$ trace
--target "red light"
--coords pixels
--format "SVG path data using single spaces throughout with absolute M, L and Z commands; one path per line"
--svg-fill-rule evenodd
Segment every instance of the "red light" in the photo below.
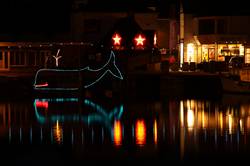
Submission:
M 48 109 L 48 101 L 36 101 L 36 107 L 39 108 L 43 108 Z
M 143 46 L 146 39 L 147 38 L 143 37 L 140 33 L 137 38 L 136 36 L 134 40 L 136 41 L 136 46 Z
M 116 45 L 120 45 L 121 43 L 121 39 L 120 35 L 116 33 L 112 39 L 114 40 L 114 43 L 112 44 Z
M 43 87 L 47 87 L 48 85 L 47 81 L 46 83 L 35 85 L 36 88 Z

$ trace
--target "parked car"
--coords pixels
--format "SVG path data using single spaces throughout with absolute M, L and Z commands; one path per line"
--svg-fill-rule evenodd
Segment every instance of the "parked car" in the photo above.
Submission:
M 244 62 L 244 56 L 234 56 L 230 58 L 229 63 L 229 68 L 241 68 L 243 66 Z

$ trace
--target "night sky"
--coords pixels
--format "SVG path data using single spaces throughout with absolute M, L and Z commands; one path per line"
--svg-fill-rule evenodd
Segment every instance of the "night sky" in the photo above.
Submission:
M 0 3 L 1 7 L 0 14 L 0 18 L 1 22 L 0 31 L 1 34 L 6 33 L 13 33 L 17 34 L 26 33 L 47 33 L 66 32 L 70 30 L 70 12 L 72 4 L 72 0 L 2 0 Z M 244 0 L 231 1 L 225 0 L 183 0 L 186 12 L 194 12 L 198 14 L 205 15 L 213 15 L 217 14 L 222 15 L 250 15 L 250 9 Z M 160 12 L 167 17 L 168 9 L 169 4 L 177 4 L 176 10 L 178 10 L 178 4 L 179 0 L 87 0 L 91 3 L 95 3 L 101 7 L 106 5 L 113 6 L 122 6 L 126 5 L 129 6 L 144 5 L 148 3 L 156 3 Z
M 52 33 L 56 31 L 63 32 L 69 29 L 68 25 L 69 21 L 69 14 L 71 7 L 70 0 L 7 0 L 5 1 L 1 1 L 0 4 L 1 5 L 0 16 L 1 21 L 0 32 L 5 33 L 3 32 L 10 33 L 24 33 L 28 32 L 43 33 Z

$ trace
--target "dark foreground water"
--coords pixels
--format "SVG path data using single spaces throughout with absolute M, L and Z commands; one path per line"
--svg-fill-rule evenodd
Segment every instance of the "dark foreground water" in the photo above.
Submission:
M 103 101 L 95 101 L 91 99 L 77 98 L 55 98 L 53 99 L 43 98 L 28 100 L 0 101 L 0 165 L 104 165 L 171 165 L 188 164 L 192 165 L 237 164 L 247 162 L 250 157 L 250 97 L 246 96 L 232 96 L 226 95 L 219 99 L 214 100 L 200 99 L 162 99 L 158 101 L 141 101 L 135 100 L 123 102 L 113 102 L 109 100 Z

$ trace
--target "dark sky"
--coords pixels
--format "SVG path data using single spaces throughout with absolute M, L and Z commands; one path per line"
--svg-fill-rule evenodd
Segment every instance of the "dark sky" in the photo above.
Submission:
M 0 30 L 2 32 L 14 33 L 37 32 L 42 32 L 51 33 L 55 31 L 64 31 L 70 27 L 65 26 L 69 21 L 69 12 L 71 7 L 70 0 L 6 0 L 5 2 L 1 1 L 0 4 L 1 5 L 0 16 L 1 23 Z
M 29 32 L 42 33 L 50 33 L 70 31 L 69 30 L 70 17 L 69 12 L 70 14 L 72 0 L 1 0 L 0 3 L 1 8 L 0 13 L 1 26 L 0 27 L 0 33 L 15 33 L 17 34 Z M 245 0 L 237 0 L 233 1 L 225 0 L 183 0 L 187 12 L 192 12 L 205 14 L 210 15 L 218 14 L 223 15 L 250 15 L 250 7 L 246 4 Z M 163 13 L 167 13 L 168 8 L 169 4 L 178 4 L 180 0 L 89 0 L 89 2 L 97 2 L 97 5 L 103 6 L 106 5 L 115 6 L 114 4 L 124 5 L 129 4 L 128 7 L 137 2 L 135 5 L 155 2 L 157 3 L 159 8 Z M 176 8 L 178 11 L 178 6 Z
M 185 7 L 187 12 L 192 12 L 210 15 L 217 15 L 215 14 L 224 15 L 250 15 L 250 9 L 247 0 L 233 0 L 235 1 L 229 0 L 183 0 Z

